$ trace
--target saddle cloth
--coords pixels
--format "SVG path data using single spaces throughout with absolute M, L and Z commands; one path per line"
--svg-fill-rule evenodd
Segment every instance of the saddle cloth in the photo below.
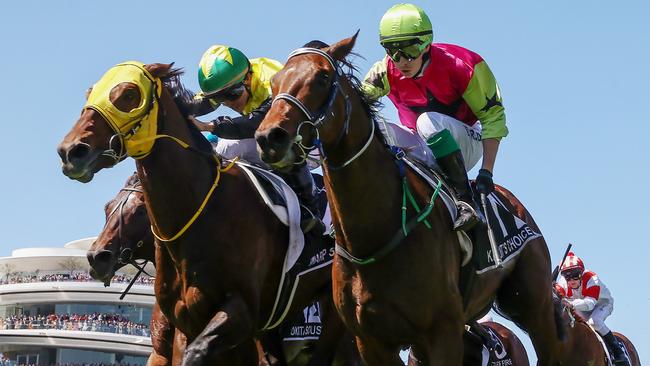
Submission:
M 478 213 L 488 216 L 503 266 L 518 256 L 521 251 L 531 240 L 541 237 L 539 233 L 535 232 L 527 223 L 510 211 L 504 203 L 505 199 L 496 191 L 487 196 L 488 202 L 487 213 L 483 212 Z M 497 268 L 487 233 L 487 226 L 484 220 L 467 233 L 458 232 L 461 249 L 464 253 L 463 266 L 469 262 L 470 258 L 477 274 L 481 274 Z M 442 181 L 441 197 L 450 214 L 452 221 L 456 220 L 457 214 L 456 204 L 453 198 L 453 191 L 445 182 L 436 166 L 427 166 L 408 155 L 401 159 L 417 174 L 421 177 L 434 189 Z M 481 201 L 476 197 L 477 202 Z
M 311 272 L 330 266 L 333 260 L 334 246 L 333 240 L 327 231 L 321 238 L 315 238 L 311 235 L 310 245 L 305 245 L 305 236 L 300 229 L 300 206 L 296 195 L 290 187 L 281 178 L 269 171 L 259 167 L 242 162 L 237 162 L 238 167 L 245 173 L 265 203 L 275 214 L 279 220 L 289 227 L 289 241 L 273 309 L 262 330 L 274 328 L 281 324 L 290 309 L 295 293 L 300 281 L 300 277 Z M 322 219 L 326 227 L 330 227 L 331 221 L 329 207 L 326 203 L 322 177 L 315 175 L 314 179 L 320 191 L 321 212 L 324 212 Z

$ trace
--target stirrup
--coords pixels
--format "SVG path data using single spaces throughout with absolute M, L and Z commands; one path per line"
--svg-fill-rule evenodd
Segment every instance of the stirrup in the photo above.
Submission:
M 477 224 L 481 221 L 480 217 L 478 216 L 477 212 L 472 205 L 466 202 L 461 200 L 457 200 L 458 212 L 458 216 L 455 221 L 453 225 L 454 231 L 467 231 L 473 228 Z M 466 213 L 462 216 L 461 212 Z
M 305 234 L 313 231 L 314 234 L 318 234 L 322 235 L 325 231 L 325 225 L 307 206 L 300 204 L 301 211 L 301 215 L 300 222 L 301 229 Z

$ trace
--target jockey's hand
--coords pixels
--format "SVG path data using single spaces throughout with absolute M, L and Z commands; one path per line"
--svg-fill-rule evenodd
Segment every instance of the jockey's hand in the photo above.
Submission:
M 476 188 L 478 192 L 487 195 L 494 191 L 494 184 L 492 178 L 492 174 L 489 170 L 485 169 L 480 169 L 476 179 Z
M 213 128 L 212 123 L 208 122 L 203 122 L 199 120 L 192 115 L 191 114 L 188 118 L 200 131 L 207 132 L 212 132 Z
M 568 308 L 573 308 L 573 305 L 570 300 L 565 297 L 563 297 L 562 300 L 561 299 L 563 305 Z

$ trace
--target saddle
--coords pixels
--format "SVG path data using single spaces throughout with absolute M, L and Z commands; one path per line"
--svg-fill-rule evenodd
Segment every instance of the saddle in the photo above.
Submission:
M 264 202 L 275 213 L 279 220 L 289 227 L 289 241 L 279 285 L 273 310 L 262 330 L 273 329 L 283 322 L 290 308 L 301 277 L 317 270 L 327 270 L 333 261 L 334 249 L 334 239 L 329 235 L 323 235 L 303 234 L 300 228 L 300 209 L 297 197 L 291 189 L 281 178 L 269 171 L 243 162 L 236 163 L 247 176 Z M 326 225 L 331 221 L 324 190 L 324 182 L 322 176 L 314 175 L 314 179 L 319 191 L 319 203 L 322 214 L 321 218 Z

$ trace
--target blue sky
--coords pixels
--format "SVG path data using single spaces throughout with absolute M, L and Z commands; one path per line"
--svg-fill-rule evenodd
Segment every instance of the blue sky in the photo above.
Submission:
M 650 118 L 648 114 L 650 76 L 646 63 L 650 58 L 650 29 L 647 22 L 650 6 L 644 1 L 492 1 L 419 2 L 433 20 L 435 41 L 459 44 L 480 53 L 487 61 L 500 83 L 511 134 L 502 142 L 494 173 L 495 181 L 511 189 L 529 209 L 544 233 L 554 260 L 558 261 L 567 242 L 573 242 L 575 250 L 609 287 L 615 298 L 615 311 L 606 323 L 629 336 L 646 362 L 650 357 L 650 337 L 645 313 L 650 306 L 650 288 L 642 271 L 650 262 L 646 229 L 650 224 L 648 189 Z M 393 1 L 340 1 L 158 2 L 133 1 L 89 2 L 75 1 L 39 2 L 27 0 L 2 4 L 0 18 L 2 87 L 0 91 L 2 178 L 0 182 L 3 212 L 0 222 L 0 256 L 8 256 L 13 248 L 36 246 L 59 246 L 70 240 L 96 235 L 103 225 L 103 204 L 117 192 L 134 168 L 132 160 L 97 175 L 91 184 L 80 184 L 62 176 L 55 148 L 80 113 L 85 90 L 113 64 L 130 59 L 148 62 L 174 62 L 189 71 L 184 83 L 196 90 L 196 67 L 203 50 L 215 43 L 234 45 L 251 57 L 269 57 L 284 61 L 289 51 L 315 38 L 331 43 L 361 30 L 355 50 L 366 58 L 355 61 L 363 73 L 383 55 L 377 36 L 378 21 Z M 384 113 L 395 120 L 395 110 L 388 104 Z

